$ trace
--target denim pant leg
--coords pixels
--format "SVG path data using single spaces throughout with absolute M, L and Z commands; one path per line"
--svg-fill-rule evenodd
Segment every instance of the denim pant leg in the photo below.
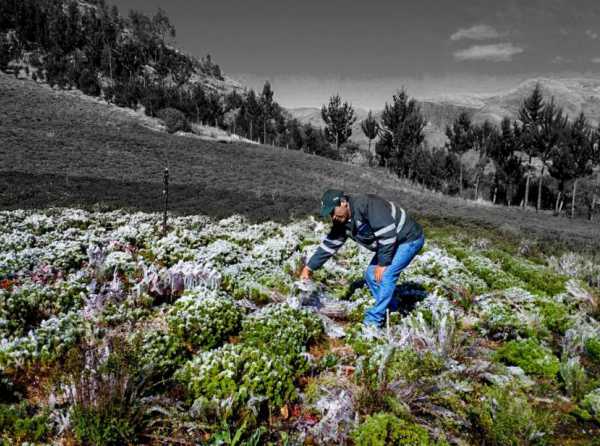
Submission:
M 377 301 L 377 296 L 379 292 L 380 284 L 375 280 L 374 273 L 375 268 L 377 265 L 377 255 L 374 255 L 369 265 L 365 271 L 364 277 L 369 289 L 370 289 L 372 295 Z
M 391 264 L 385 269 L 381 282 L 378 286 L 377 292 L 374 296 L 376 301 L 375 305 L 365 312 L 364 324 L 372 324 L 380 326 L 385 321 L 386 310 L 392 302 L 397 280 L 401 271 L 409 264 L 423 246 L 424 242 L 424 236 L 419 239 L 399 245 L 395 253 Z M 367 268 L 367 282 L 373 293 L 373 288 L 369 282 L 376 283 L 373 274 L 375 266 L 371 265 Z

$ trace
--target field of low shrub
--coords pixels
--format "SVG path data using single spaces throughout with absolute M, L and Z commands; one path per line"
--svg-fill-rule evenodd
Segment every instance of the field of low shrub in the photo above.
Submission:
M 327 225 L 311 217 L 287 223 L 253 223 L 240 215 L 220 220 L 202 215 L 170 218 L 167 234 L 162 233 L 160 214 L 54 208 L 43 210 L 0 211 L 0 438 L 3 444 L 198 444 L 513 445 L 589 445 L 600 433 L 600 351 L 599 290 L 589 286 L 585 269 L 564 267 L 576 264 L 571 251 L 548 255 L 537 249 L 523 250 L 524 241 L 470 235 L 455 226 L 426 224 L 426 245 L 402 275 L 395 294 L 401 304 L 380 333 L 365 333 L 359 320 L 374 300 L 359 282 L 372 254 L 349 241 L 306 285 L 297 281 L 297 271 L 327 232 Z

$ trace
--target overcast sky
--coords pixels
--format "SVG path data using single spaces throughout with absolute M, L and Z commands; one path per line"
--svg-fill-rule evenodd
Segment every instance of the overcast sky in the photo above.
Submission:
M 221 0 L 214 1 L 174 0 L 108 0 L 118 6 L 122 14 L 133 8 L 152 14 L 160 6 L 166 11 L 177 30 L 176 45 L 198 57 L 209 53 L 227 74 L 247 85 L 258 88 L 269 78 L 280 104 L 291 107 L 318 106 L 338 91 L 356 106 L 380 109 L 398 87 L 406 86 L 410 95 L 421 98 L 465 92 L 485 93 L 503 90 L 533 76 L 560 77 L 600 77 L 600 0 L 437 0 L 374 0 L 353 2 L 346 0 Z

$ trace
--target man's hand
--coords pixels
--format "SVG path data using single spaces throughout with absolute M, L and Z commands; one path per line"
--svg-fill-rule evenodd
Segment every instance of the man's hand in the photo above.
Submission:
M 377 282 L 381 282 L 384 272 L 386 268 L 385 266 L 378 266 L 380 265 L 376 266 L 374 273 L 375 278 Z
M 305 280 L 310 280 L 312 271 L 306 266 L 304 266 L 300 274 L 300 279 Z

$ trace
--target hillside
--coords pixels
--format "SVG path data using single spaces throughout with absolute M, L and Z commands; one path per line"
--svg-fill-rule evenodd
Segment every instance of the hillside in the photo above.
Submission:
M 411 211 L 430 218 L 469 221 L 544 240 L 563 241 L 591 249 L 599 244 L 600 232 L 597 224 L 582 220 L 548 219 L 547 215 L 472 202 L 414 189 L 380 170 L 353 166 L 296 151 L 246 144 L 227 144 L 171 135 L 151 129 L 132 117 L 130 111 L 49 88 L 31 81 L 25 81 L 0 73 L 0 207 L 4 209 L 54 206 L 91 206 L 100 202 L 100 208 L 126 207 L 149 211 L 160 210 L 163 170 L 166 165 L 171 170 L 170 209 L 180 213 L 201 213 L 222 218 L 238 212 L 255 220 L 282 220 L 316 213 L 320 196 L 325 188 L 335 186 L 353 192 L 375 192 L 401 203 Z
M 439 98 L 424 99 L 420 101 L 423 114 L 429 123 L 425 130 L 427 144 L 431 146 L 442 146 L 445 141 L 445 127 L 449 124 L 463 111 L 470 113 L 474 122 L 480 123 L 487 119 L 498 124 L 505 115 L 515 119 L 522 100 L 533 90 L 536 82 L 540 83 L 544 97 L 548 99 L 553 96 L 557 105 L 563 108 L 569 117 L 573 118 L 583 110 L 591 123 L 596 126 L 600 123 L 600 80 L 594 79 L 555 79 L 539 78 L 526 80 L 513 89 L 494 95 L 455 95 Z M 308 122 L 319 127 L 323 125 L 318 108 L 296 108 L 288 111 L 301 122 Z M 353 128 L 352 138 L 362 146 L 366 148 L 367 142 L 360 128 L 360 121 L 366 117 L 367 112 L 362 109 L 357 109 L 356 114 L 358 118 Z M 380 116 L 380 111 L 376 111 L 376 115 Z

